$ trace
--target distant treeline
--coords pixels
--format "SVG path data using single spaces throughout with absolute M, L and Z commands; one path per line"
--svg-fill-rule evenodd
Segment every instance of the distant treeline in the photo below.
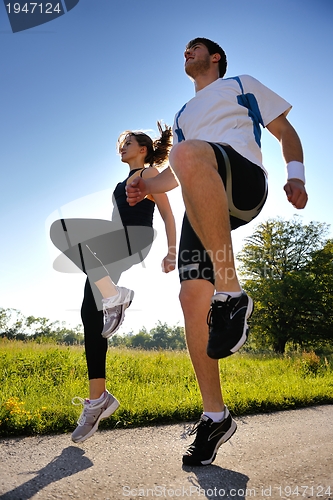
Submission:
M 144 327 L 137 334 L 131 333 L 124 335 L 114 335 L 110 341 L 110 345 L 117 347 L 122 346 L 130 348 L 140 348 L 145 350 L 160 349 L 181 350 L 186 349 L 186 345 L 184 328 L 180 326 L 171 327 L 166 324 L 159 321 L 156 326 L 149 331 Z
M 6 309 L 0 308 L 0 338 L 14 339 L 18 340 L 73 345 L 84 345 L 84 339 L 83 328 L 81 324 L 73 328 L 69 328 L 64 322 L 60 323 L 59 321 L 51 322 L 48 318 L 30 316 L 26 317 L 19 311 L 15 309 Z M 184 328 L 179 326 L 170 327 L 165 323 L 159 321 L 155 327 L 149 331 L 144 326 L 137 334 L 131 333 L 114 335 L 109 341 L 110 345 L 115 346 L 122 346 L 130 348 L 139 348 L 147 350 L 154 349 L 162 349 L 179 350 L 186 349 L 186 345 L 184 332 Z
M 281 355 L 289 350 L 325 352 L 332 351 L 333 337 L 333 238 L 326 238 L 329 227 L 326 223 L 311 222 L 305 226 L 297 216 L 287 222 L 280 218 L 267 220 L 256 227 L 250 237 L 246 238 L 243 248 L 237 256 L 239 265 L 238 271 L 243 287 L 253 299 L 255 305 L 254 312 L 250 320 L 250 337 L 243 350 L 255 352 L 272 351 Z M 70 345 L 84 343 L 82 324 L 70 330 L 64 323 L 52 322 L 45 318 L 25 317 L 16 309 L 0 309 L 0 337 L 25 340 L 30 339 L 38 341 L 53 341 Z M 170 327 L 165 323 L 158 322 L 156 326 L 148 332 L 144 326 L 136 335 L 132 332 L 122 335 L 116 334 L 109 341 L 111 346 L 125 346 L 130 348 L 182 350 L 186 348 L 184 328 L 179 326 Z
M 64 322 L 52 321 L 44 317 L 37 317 L 31 316 L 25 317 L 19 310 L 11 308 L 0 308 L 0 338 L 6 338 L 10 340 L 16 340 L 46 342 L 71 345 L 79 345 L 84 343 L 84 337 L 81 324 L 73 328 L 69 328 Z

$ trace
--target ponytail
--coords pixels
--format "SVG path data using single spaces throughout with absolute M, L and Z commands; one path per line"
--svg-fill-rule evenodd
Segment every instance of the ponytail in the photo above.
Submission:
M 163 130 L 160 120 L 157 124 L 160 136 L 156 139 L 152 140 L 150 136 L 140 131 L 124 131 L 119 137 L 117 142 L 118 150 L 119 152 L 126 139 L 129 136 L 134 136 L 139 145 L 147 147 L 147 154 L 145 158 L 144 163 L 158 168 L 163 166 L 167 159 L 172 146 L 172 128 L 165 125 Z
M 166 126 L 165 124 L 164 131 L 160 123 L 158 120 L 157 124 L 160 135 L 161 136 L 153 141 L 153 160 L 150 164 L 150 166 L 154 166 L 159 167 L 163 165 L 166 161 L 169 155 L 172 145 L 172 132 L 171 127 Z

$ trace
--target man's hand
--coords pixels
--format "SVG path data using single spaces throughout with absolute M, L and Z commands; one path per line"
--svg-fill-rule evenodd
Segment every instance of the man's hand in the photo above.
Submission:
M 295 179 L 291 179 L 287 181 L 284 187 L 288 200 L 295 208 L 299 209 L 303 209 L 307 204 L 308 196 L 304 184 L 301 180 Z
M 149 193 L 148 192 L 146 182 L 142 177 L 136 177 L 131 183 L 126 186 L 127 200 L 130 206 L 133 206 L 144 199 Z

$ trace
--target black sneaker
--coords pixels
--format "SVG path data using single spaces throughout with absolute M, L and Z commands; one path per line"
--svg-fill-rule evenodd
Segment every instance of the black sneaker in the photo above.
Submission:
M 240 297 L 233 298 L 228 295 L 226 301 L 219 300 L 222 294 L 217 294 L 213 296 L 210 310 L 208 315 L 207 322 L 209 326 L 209 338 L 207 348 L 207 354 L 210 358 L 217 359 L 223 358 L 231 355 L 238 351 L 247 339 L 249 331 L 247 320 L 251 315 L 253 311 L 253 300 L 243 291 Z
M 232 418 L 226 406 L 225 407 L 225 417 L 222 422 L 213 423 L 213 420 L 205 415 L 202 415 L 198 423 L 194 425 L 190 435 L 197 434 L 195 440 L 189 447 L 185 455 L 183 455 L 183 465 L 196 466 L 209 465 L 214 461 L 219 447 L 224 443 L 230 439 L 237 429 L 237 424 Z

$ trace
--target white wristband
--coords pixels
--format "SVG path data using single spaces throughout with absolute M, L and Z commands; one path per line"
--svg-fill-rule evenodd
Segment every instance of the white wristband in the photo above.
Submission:
M 288 180 L 293 179 L 298 179 L 302 181 L 305 185 L 305 169 L 303 163 L 302 163 L 298 161 L 290 161 L 287 165 L 287 178 Z

